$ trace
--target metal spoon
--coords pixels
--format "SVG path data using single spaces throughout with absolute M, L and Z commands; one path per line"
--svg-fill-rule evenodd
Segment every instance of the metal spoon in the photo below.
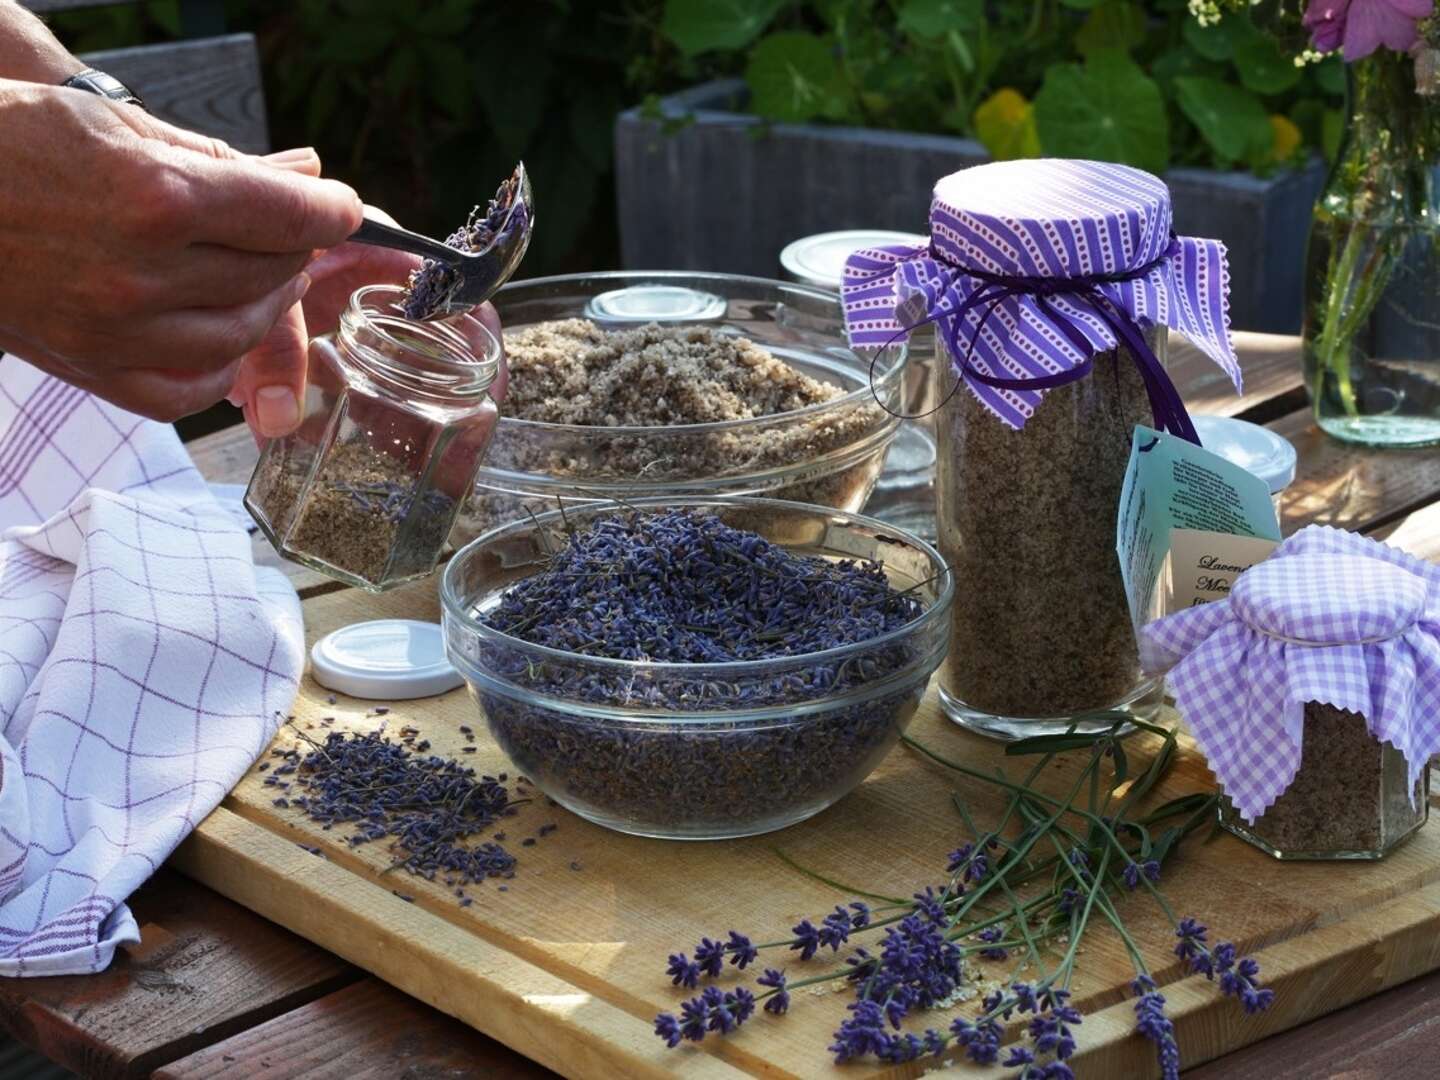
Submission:
M 472 309 L 493 295 L 511 277 L 527 250 L 534 222 L 533 195 L 523 163 L 519 163 L 511 176 L 501 184 L 481 221 L 472 223 L 473 229 L 489 236 L 478 251 L 463 251 L 420 234 L 366 217 L 360 228 L 348 239 L 355 242 L 404 251 L 425 257 L 427 262 L 412 280 L 405 303 L 407 317 L 433 319 Z

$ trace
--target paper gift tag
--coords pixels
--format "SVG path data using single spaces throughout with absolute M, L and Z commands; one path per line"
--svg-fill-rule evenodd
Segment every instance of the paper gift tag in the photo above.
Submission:
M 1131 615 L 1136 631 L 1148 621 L 1175 609 L 1174 584 L 1180 581 L 1173 572 L 1172 550 L 1178 529 L 1209 535 L 1209 551 L 1197 554 L 1187 545 L 1193 558 L 1212 558 L 1218 566 L 1247 566 L 1257 561 L 1255 545 L 1243 546 L 1228 538 L 1256 538 L 1278 544 L 1280 537 L 1279 522 L 1267 484 L 1262 479 L 1218 455 L 1178 437 L 1137 424 L 1121 497 L 1116 545 Z M 1186 592 L 1193 601 L 1195 594 L 1187 585 Z M 1237 572 L 1225 571 L 1231 581 Z M 1202 544 L 1197 538 L 1186 545 Z

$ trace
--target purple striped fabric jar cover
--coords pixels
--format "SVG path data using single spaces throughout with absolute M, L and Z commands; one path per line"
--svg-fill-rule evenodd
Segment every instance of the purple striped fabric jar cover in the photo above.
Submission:
M 930 246 L 884 246 L 858 250 L 847 260 L 841 292 L 851 346 L 864 350 L 894 343 L 927 319 L 936 320 L 938 341 L 959 340 L 976 371 L 1001 380 L 1032 380 L 1073 370 L 1092 354 L 1117 347 L 1116 333 L 1094 306 L 1073 295 L 1008 295 L 988 314 L 986 303 L 965 310 L 960 328 L 946 315 L 960 310 L 988 281 L 966 273 L 1050 279 L 1121 274 L 1154 263 L 1150 270 L 1134 280 L 1100 283 L 1097 289 L 1141 328 L 1164 324 L 1187 337 L 1228 374 L 1239 391 L 1242 376 L 1228 334 L 1228 265 L 1220 241 L 1182 237 L 1173 244 L 1169 190 L 1160 178 L 1127 166 L 1087 161 L 1044 159 L 993 163 L 953 173 L 937 182 L 930 212 Z M 964 384 L 990 411 L 1011 427 L 1021 429 L 1043 398 L 1044 390 L 994 387 L 967 377 Z M 1085 353 L 1046 311 L 1047 305 L 1071 324 L 1089 348 Z
M 1142 630 L 1141 657 L 1147 670 L 1164 673 L 1180 710 L 1222 787 L 1244 819 L 1253 822 L 1290 786 L 1300 767 L 1305 735 L 1305 705 L 1312 702 L 1363 715 L 1370 734 L 1404 754 L 1412 790 L 1431 756 L 1440 751 L 1440 568 L 1392 547 L 1334 528 L 1310 526 L 1284 541 L 1268 559 L 1239 576 L 1229 597 L 1156 620 Z

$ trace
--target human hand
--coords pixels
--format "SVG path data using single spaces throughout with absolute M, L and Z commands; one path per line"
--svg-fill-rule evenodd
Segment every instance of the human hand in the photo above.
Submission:
M 314 177 L 313 154 L 269 164 L 155 119 L 138 109 L 77 91 L 0 80 L 0 157 L 5 194 L 0 209 L 0 348 L 118 405 L 155 419 L 172 420 L 221 400 L 234 384 L 241 359 L 304 294 L 311 281 L 303 271 L 316 250 L 334 247 L 359 226 L 361 201 L 346 185 Z
M 245 357 L 228 400 L 241 408 L 258 441 L 289 434 L 298 426 L 306 383 L 307 347 L 310 336 L 333 331 L 354 290 L 369 284 L 403 284 L 422 260 L 408 253 L 348 242 L 318 256 L 305 270 L 313 282 L 302 303 L 293 306 L 275 325 L 260 345 Z M 486 303 L 473 313 L 483 326 L 500 339 L 500 322 L 492 305 Z M 499 369 L 489 392 L 497 403 L 504 399 L 507 375 L 502 352 Z M 396 222 L 380 209 L 368 207 L 368 215 L 392 224 Z M 478 340 L 474 343 L 476 355 L 484 354 L 485 344 Z

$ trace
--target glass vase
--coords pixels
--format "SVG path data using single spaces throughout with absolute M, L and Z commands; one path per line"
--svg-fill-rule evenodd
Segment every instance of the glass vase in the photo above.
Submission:
M 1415 57 L 1383 49 L 1349 66 L 1349 118 L 1337 159 L 1314 211 L 1306 262 L 1306 304 L 1303 332 L 1306 382 L 1318 427 L 1339 439 L 1380 448 L 1440 444 L 1440 221 L 1435 173 L 1440 159 L 1440 52 L 1423 47 Z

